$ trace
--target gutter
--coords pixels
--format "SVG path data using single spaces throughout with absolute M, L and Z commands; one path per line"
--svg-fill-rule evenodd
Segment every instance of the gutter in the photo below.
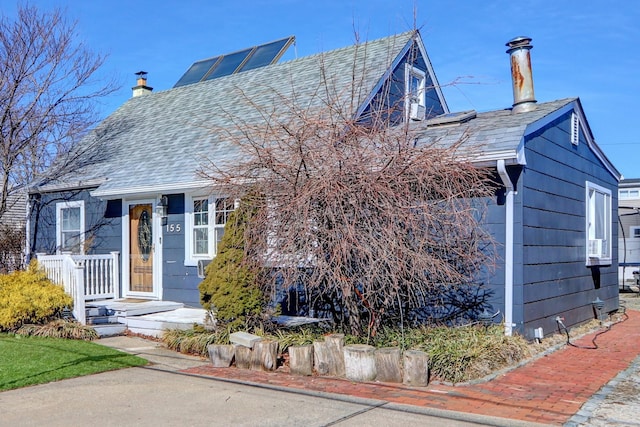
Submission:
M 514 264 L 514 196 L 515 192 L 513 183 L 507 172 L 504 159 L 499 159 L 496 163 L 497 170 L 506 190 L 505 213 L 505 255 L 504 259 L 505 281 L 505 304 L 504 308 L 505 316 L 505 336 L 511 336 L 515 325 L 513 322 L 513 308 Z

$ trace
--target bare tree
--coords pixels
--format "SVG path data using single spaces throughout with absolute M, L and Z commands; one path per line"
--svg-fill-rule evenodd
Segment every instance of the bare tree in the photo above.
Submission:
M 6 16 L 0 17 L 0 218 L 6 210 L 8 196 L 41 175 L 46 170 L 63 172 L 65 161 L 61 161 L 56 169 L 48 169 L 54 160 L 71 151 L 79 139 L 96 121 L 95 100 L 114 91 L 116 86 L 112 83 L 103 84 L 95 79 L 96 72 L 103 64 L 105 58 L 88 50 L 81 42 L 76 42 L 75 23 L 68 23 L 60 10 L 41 12 L 33 7 L 19 7 L 15 21 L 10 21 Z
M 210 162 L 201 172 L 234 197 L 250 194 L 263 195 L 244 201 L 259 209 L 246 232 L 246 261 L 258 268 L 270 267 L 270 291 L 302 288 L 312 307 L 324 309 L 356 335 L 374 334 L 381 324 L 405 322 L 407 313 L 429 306 L 445 305 L 441 297 L 477 279 L 477 275 L 494 264 L 495 253 L 492 240 L 482 224 L 487 200 L 495 192 L 491 173 L 458 159 L 463 140 L 454 146 L 416 145 L 418 133 L 406 121 L 398 120 L 404 110 L 402 104 L 394 105 L 385 88 L 366 117 L 353 117 L 359 87 L 334 87 L 328 70 L 322 70 L 323 81 L 310 97 L 284 96 L 269 87 L 259 92 L 272 94 L 269 102 L 255 102 L 239 91 L 237 97 L 261 112 L 262 120 L 255 124 L 228 112 L 235 125 L 228 129 L 215 129 L 235 143 L 242 154 L 225 164 Z M 352 82 L 357 86 L 363 72 L 354 64 Z

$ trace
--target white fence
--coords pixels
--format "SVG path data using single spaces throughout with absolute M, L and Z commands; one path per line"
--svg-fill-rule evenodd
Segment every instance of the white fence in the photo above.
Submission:
M 39 263 L 45 270 L 48 276 L 53 282 L 64 286 L 66 292 L 73 297 L 74 304 L 73 313 L 76 319 L 82 324 L 86 324 L 86 317 L 85 302 L 90 300 L 103 299 L 119 299 L 120 280 L 119 263 L 119 251 L 104 255 L 73 255 L 69 254 L 55 255 L 38 254 L 37 259 Z

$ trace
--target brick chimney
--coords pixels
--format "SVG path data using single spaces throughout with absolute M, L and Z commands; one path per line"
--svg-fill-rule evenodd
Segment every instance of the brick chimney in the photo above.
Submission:
M 134 74 L 137 76 L 137 85 L 132 88 L 133 93 L 133 97 L 135 97 L 151 93 L 154 88 L 147 86 L 147 71 L 140 71 Z
M 513 92 L 513 106 L 512 113 L 516 114 L 522 112 L 533 111 L 536 107 L 536 102 L 534 92 L 530 52 L 533 46 L 530 43 L 532 39 L 528 37 L 519 36 L 511 40 L 506 44 L 509 48 L 506 52 L 510 55 Z

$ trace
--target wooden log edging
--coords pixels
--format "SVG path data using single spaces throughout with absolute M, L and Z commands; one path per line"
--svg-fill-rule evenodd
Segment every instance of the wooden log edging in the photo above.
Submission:
M 296 375 L 302 375 L 309 376 L 313 374 L 314 362 L 314 349 L 313 345 L 309 344 L 308 345 L 296 346 L 290 346 L 288 350 L 289 355 L 290 373 Z
M 232 363 L 235 356 L 235 346 L 233 345 L 211 344 L 207 346 L 209 356 L 212 363 L 213 367 L 222 367 L 226 368 L 231 366 Z
M 364 344 L 355 344 L 355 345 L 344 346 L 344 355 L 345 377 L 350 380 L 363 382 L 366 381 L 372 381 L 376 378 L 375 349 L 373 346 Z
M 374 355 L 375 359 L 376 377 L 377 381 L 383 382 L 402 383 L 402 367 L 401 350 L 397 347 L 388 347 L 386 348 L 380 348 L 375 351 Z
M 403 357 L 404 366 L 403 370 L 404 378 L 403 383 L 412 386 L 427 386 L 429 382 L 428 355 L 426 352 L 417 350 L 405 350 Z
M 254 343 L 251 353 L 250 369 L 262 371 L 274 371 L 277 367 L 277 360 L 279 343 L 276 341 L 261 341 Z

